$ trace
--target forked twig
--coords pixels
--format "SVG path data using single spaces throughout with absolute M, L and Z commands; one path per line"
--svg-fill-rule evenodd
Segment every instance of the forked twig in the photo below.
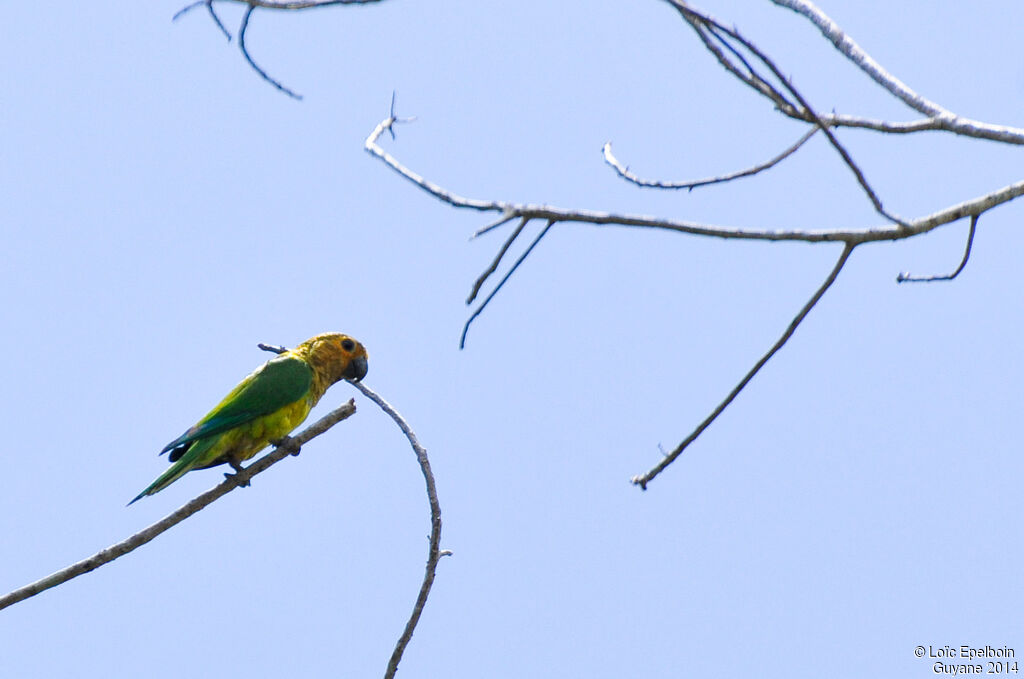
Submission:
M 924 282 L 947 281 L 955 279 L 965 267 L 969 259 L 976 230 L 979 214 L 971 215 L 969 231 L 964 253 L 961 261 L 957 268 L 950 274 L 942 275 L 936 275 L 925 277 L 914 277 L 907 273 L 900 272 L 897 277 L 897 283 L 912 282 Z
M 698 427 L 656 465 L 646 473 L 632 477 L 631 482 L 646 491 L 647 484 L 659 474 L 681 454 L 724 411 L 767 362 L 781 349 L 794 333 L 798 327 L 832 284 L 844 266 L 855 246 L 851 244 L 846 244 L 833 268 L 822 284 L 793 319 L 783 334 L 769 350 L 755 364 L 725 398 Z

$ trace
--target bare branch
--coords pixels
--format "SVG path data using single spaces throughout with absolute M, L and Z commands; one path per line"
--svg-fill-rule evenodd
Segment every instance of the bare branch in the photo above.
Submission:
M 360 382 L 349 382 L 357 389 L 374 402 L 391 417 L 406 436 L 414 451 L 421 468 L 425 480 L 431 516 L 431 530 L 425 575 L 411 615 L 398 641 L 387 666 L 385 679 L 391 679 L 395 674 L 405 649 L 411 639 L 420 618 L 434 580 L 437 565 L 441 556 L 451 555 L 451 550 L 440 550 L 441 522 L 441 512 L 437 496 L 435 483 L 426 451 L 419 442 L 415 434 L 401 415 L 381 397 Z
M 903 226 L 891 224 L 873 228 L 811 230 L 789 229 L 776 230 L 714 225 L 644 215 L 622 214 L 582 209 L 569 209 L 548 205 L 482 200 L 464 197 L 448 190 L 410 170 L 379 146 L 378 140 L 398 119 L 390 116 L 376 126 L 365 141 L 365 149 L 401 176 L 436 198 L 457 208 L 499 213 L 502 219 L 486 228 L 494 228 L 516 218 L 557 222 L 587 223 L 598 226 L 611 225 L 663 229 L 694 235 L 733 239 L 776 241 L 861 243 L 900 240 L 925 233 L 943 225 L 971 215 L 980 214 L 996 206 L 1010 201 L 1024 194 L 1024 179 L 987 194 L 909 221 Z
M 840 52 L 879 85 L 913 109 L 929 117 L 930 121 L 934 126 L 920 129 L 940 129 L 961 135 L 1015 144 L 1024 144 L 1024 129 L 990 124 L 961 117 L 919 94 L 889 72 L 871 57 L 829 17 L 812 3 L 806 0 L 772 0 L 773 4 L 790 9 L 810 20 L 835 47 Z M 870 125 L 856 125 L 876 129 Z
M 745 177 L 751 176 L 773 167 L 794 153 L 819 130 L 815 127 L 806 132 L 798 141 L 770 160 L 743 170 L 720 176 L 682 182 L 668 182 L 660 180 L 650 180 L 641 178 L 634 174 L 613 155 L 611 148 L 611 142 L 607 142 L 603 148 L 604 161 L 614 168 L 621 177 L 639 186 L 644 187 L 667 189 L 683 189 L 692 190 L 698 187 L 726 182 Z
M 467 334 L 471 323 L 481 314 L 488 304 L 539 242 L 546 234 L 556 221 L 550 219 L 546 225 L 515 262 L 510 269 L 481 304 L 471 315 L 465 324 L 460 339 L 459 346 L 460 350 L 464 348 Z M 525 224 L 525 219 L 511 239 L 505 245 L 509 245 Z
M 834 113 L 832 114 L 819 114 L 819 118 L 830 127 L 847 127 L 872 130 L 885 133 L 904 134 L 926 131 L 945 131 L 961 136 L 988 140 L 1015 145 L 1024 145 L 1024 129 L 988 124 L 961 118 L 950 120 L 944 119 L 927 119 L 905 122 L 894 122 Z M 783 110 L 786 115 L 799 119 L 804 119 L 799 116 L 794 116 Z
M 905 122 L 888 121 L 844 114 L 830 113 L 832 114 L 819 114 L 819 118 L 830 127 L 846 127 L 871 130 L 891 134 L 907 134 L 930 131 L 944 131 L 963 136 L 983 139 L 1017 145 L 1024 145 L 1024 131 L 1016 128 L 979 123 L 983 128 L 972 127 L 962 119 L 951 120 L 931 118 Z M 782 111 L 787 115 L 796 119 L 804 120 L 801 116 Z
M 976 214 L 971 216 L 968 236 L 964 253 L 961 261 L 959 265 L 951 274 L 930 276 L 926 277 L 914 277 L 907 273 L 900 273 L 897 277 L 897 283 L 910 282 L 922 282 L 949 281 L 955 279 L 965 267 L 969 259 L 979 217 L 980 216 Z
M 677 458 L 721 414 L 759 371 L 786 343 L 811 310 L 833 283 L 847 261 L 856 245 L 848 243 L 844 247 L 835 265 L 822 284 L 793 319 L 785 331 L 767 353 L 762 356 L 726 397 L 698 427 L 647 473 L 632 477 L 631 482 L 646 490 L 647 484 Z
M 261 342 L 256 345 L 259 349 L 277 354 L 285 353 L 288 350 L 284 347 L 279 345 L 274 345 L 266 344 Z
M 259 66 L 255 62 L 250 55 L 245 44 L 245 36 L 250 17 L 255 9 L 256 5 L 250 4 L 247 8 L 243 16 L 238 36 L 239 47 L 244 57 L 251 67 L 266 81 L 285 94 L 297 100 L 302 100 L 303 97 L 285 86 L 280 82 L 273 78 Z
M 247 485 L 253 477 L 290 455 L 297 455 L 302 445 L 356 412 L 354 400 L 350 401 L 329 413 L 294 437 L 287 437 L 275 443 L 274 449 L 237 473 L 227 476 L 226 480 L 192 500 L 171 514 L 130 537 L 87 558 L 26 586 L 13 591 L 0 598 L 0 610 L 96 569 L 136 549 L 238 487 Z

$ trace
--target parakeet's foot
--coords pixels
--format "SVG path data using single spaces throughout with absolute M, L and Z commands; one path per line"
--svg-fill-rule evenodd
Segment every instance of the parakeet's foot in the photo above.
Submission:
M 229 473 L 225 472 L 224 475 L 225 479 L 235 479 L 239 475 L 236 473 Z M 244 483 L 236 482 L 239 487 L 246 487 L 250 486 L 250 481 L 246 480 Z
M 234 469 L 236 473 L 224 473 L 225 479 L 235 479 L 245 468 L 241 464 L 234 460 L 229 459 L 228 464 Z M 236 484 L 240 487 L 248 487 L 251 481 L 247 480 L 243 483 L 236 480 Z
M 269 442 L 277 448 L 281 448 L 283 447 L 288 449 L 291 455 L 296 456 L 301 452 L 301 446 L 296 446 L 291 438 L 287 436 Z

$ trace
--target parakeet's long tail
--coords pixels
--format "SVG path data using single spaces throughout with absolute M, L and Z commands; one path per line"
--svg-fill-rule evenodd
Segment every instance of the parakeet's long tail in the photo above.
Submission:
M 162 474 L 128 504 L 129 506 L 143 497 L 154 494 L 162 490 L 185 474 L 194 468 L 198 457 L 212 446 L 218 437 L 213 437 L 194 442 L 186 452 Z
M 182 476 L 190 470 L 189 465 L 183 465 L 179 463 L 174 464 L 161 475 L 149 486 L 137 496 L 128 503 L 129 506 L 143 497 L 156 493 L 163 489 Z

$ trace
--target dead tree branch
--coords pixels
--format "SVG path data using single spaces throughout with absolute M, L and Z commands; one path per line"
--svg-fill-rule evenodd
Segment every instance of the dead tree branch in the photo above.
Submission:
M 669 464 L 717 418 L 753 377 L 789 339 L 807 314 L 831 285 L 856 246 L 873 242 L 901 240 L 924 234 L 938 227 L 966 217 L 974 218 L 995 207 L 1024 195 L 1024 179 L 992 192 L 903 223 L 858 229 L 774 230 L 712 225 L 643 215 L 624 215 L 590 210 L 561 208 L 555 206 L 482 200 L 461 196 L 412 171 L 378 144 L 385 131 L 394 134 L 393 127 L 399 120 L 393 112 L 378 124 L 365 140 L 364 149 L 408 181 L 439 200 L 458 208 L 498 213 L 500 218 L 475 232 L 474 238 L 519 218 L 520 223 L 503 245 L 489 267 L 477 280 L 468 301 L 472 302 L 488 277 L 494 273 L 503 257 L 529 221 L 544 220 L 548 225 L 519 258 L 466 323 L 460 342 L 462 348 L 470 324 L 480 313 L 550 227 L 557 222 L 587 223 L 596 226 L 612 225 L 664 229 L 695 235 L 765 241 L 842 242 L 845 246 L 834 270 L 794 319 L 783 335 L 755 365 L 701 424 L 651 471 L 633 478 L 633 482 L 643 488 Z
M 456 208 L 497 213 L 498 219 L 476 231 L 474 238 L 519 219 L 519 224 L 506 239 L 491 263 L 475 282 L 467 303 L 472 303 L 531 220 L 542 220 L 548 224 L 524 251 L 465 324 L 459 347 L 463 346 L 468 328 L 553 224 L 566 222 L 662 229 L 693 235 L 762 241 L 839 242 L 845 244 L 835 267 L 779 338 L 723 400 L 670 454 L 645 474 L 632 478 L 642 489 L 677 457 L 718 417 L 790 337 L 835 280 L 855 247 L 869 243 L 900 240 L 919 236 L 946 224 L 965 218 L 972 219 L 968 243 L 959 268 L 948 276 L 936 276 L 924 280 L 948 280 L 956 276 L 966 265 L 980 214 L 1024 195 L 1024 180 L 914 219 L 904 219 L 888 211 L 847 148 L 835 137 L 835 128 L 850 127 L 889 133 L 906 134 L 932 130 L 1016 145 L 1024 144 L 1024 129 L 985 123 L 963 118 L 916 93 L 872 59 L 809 0 L 772 0 L 775 4 L 793 10 L 811 21 L 835 47 L 886 91 L 926 118 L 907 122 L 879 120 L 840 113 L 819 114 L 770 57 L 738 31 L 689 6 L 684 0 L 666 0 L 695 32 L 704 46 L 726 71 L 766 99 L 784 116 L 814 125 L 795 144 L 771 160 L 732 174 L 686 182 L 641 179 L 615 158 L 608 143 L 603 149 L 605 160 L 623 178 L 643 187 L 688 188 L 730 181 L 768 170 L 800 149 L 817 130 L 823 132 L 877 212 L 890 223 L 879 226 L 851 229 L 770 229 L 751 226 L 725 226 L 661 217 L 564 208 L 548 205 L 468 198 L 449 190 L 409 169 L 379 145 L 380 136 L 387 130 L 394 138 L 395 111 L 369 134 L 364 149 L 408 181 L 435 198 Z

